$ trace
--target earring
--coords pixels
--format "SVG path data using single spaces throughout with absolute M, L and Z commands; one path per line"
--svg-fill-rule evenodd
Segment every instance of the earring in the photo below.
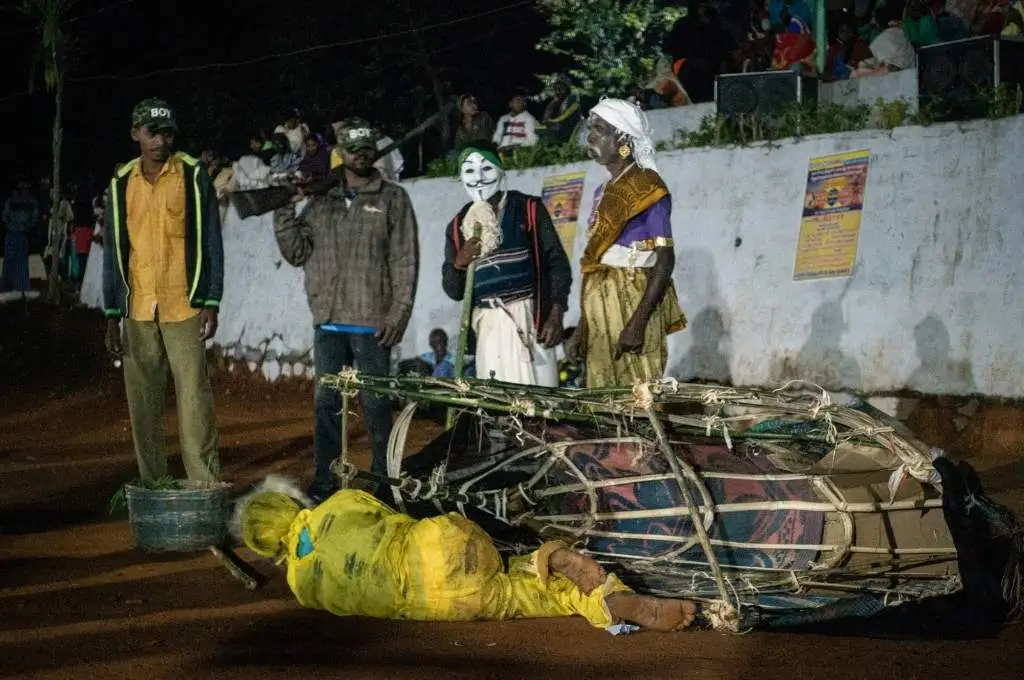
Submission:
M 628 145 L 623 144 L 619 147 L 618 152 L 621 158 L 625 159 L 632 153 Z

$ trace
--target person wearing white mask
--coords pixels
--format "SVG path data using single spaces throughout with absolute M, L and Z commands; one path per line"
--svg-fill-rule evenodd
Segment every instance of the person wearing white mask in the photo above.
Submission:
M 558 387 L 558 371 L 555 347 L 562 342 L 564 316 L 572 280 L 571 267 L 560 238 L 541 199 L 505 189 L 502 163 L 493 144 L 478 143 L 464 149 L 458 159 L 461 181 L 471 199 L 447 226 L 442 279 L 443 290 L 452 300 L 461 301 L 466 294 L 467 269 L 474 264 L 471 326 L 475 339 L 474 357 L 477 377 L 514 383 Z
M 565 348 L 570 359 L 586 358 L 586 387 L 631 386 L 636 382 L 663 376 L 667 359 L 667 336 L 686 327 L 686 319 L 678 303 L 672 277 L 675 261 L 671 221 L 671 198 L 667 187 L 657 171 L 647 117 L 635 104 L 619 99 L 603 99 L 589 112 L 587 143 L 590 157 L 608 170 L 611 179 L 597 190 L 589 223 L 587 244 L 582 259 L 581 322 Z

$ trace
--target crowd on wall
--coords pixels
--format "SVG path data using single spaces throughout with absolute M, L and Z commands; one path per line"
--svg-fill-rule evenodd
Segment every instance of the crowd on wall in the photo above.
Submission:
M 646 110 L 713 101 L 715 77 L 720 74 L 790 69 L 829 81 L 915 68 L 917 48 L 978 35 L 1024 36 L 1024 0 L 853 0 L 827 17 L 828 41 L 824 72 L 817 71 L 816 16 L 812 0 L 752 0 L 747 10 L 741 3 L 701 2 L 673 27 L 664 44 L 665 55 L 651 80 L 633 85 L 628 98 Z M 59 191 L 51 188 L 49 178 L 41 178 L 35 188 L 29 178 L 22 178 L 3 206 L 4 266 L 0 282 L 0 291 L 29 291 L 28 255 L 40 254 L 48 269 L 53 257 L 58 258 L 62 280 L 80 286 L 93 243 L 101 243 L 105 185 L 91 176 L 69 183 Z M 322 179 L 343 163 L 335 143 L 339 121 L 315 132 L 297 109 L 291 109 L 273 129 L 252 131 L 247 141 L 248 151 L 233 162 L 213 149 L 203 150 L 201 158 L 212 178 L 224 211 L 232 191 L 258 189 L 285 182 L 302 185 Z M 560 74 L 551 81 L 551 92 L 531 95 L 524 89 L 510 90 L 507 110 L 494 119 L 470 92 L 460 96 L 447 145 L 453 155 L 466 146 L 483 141 L 494 144 L 505 159 L 523 148 L 543 143 L 560 144 L 576 137 L 585 111 L 569 77 Z M 374 164 L 385 178 L 397 182 L 405 171 L 405 159 L 393 139 L 376 130 L 378 151 L 387 151 Z M 52 215 L 56 215 L 63 238 L 53 238 L 48 227 Z M 100 291 L 81 291 L 83 300 L 98 300 Z
M 736 3 L 720 4 L 704 2 L 674 26 L 664 45 L 666 56 L 652 81 L 635 84 L 632 97 L 645 108 L 659 108 L 713 101 L 715 75 L 776 70 L 794 70 L 826 80 L 840 80 L 916 68 L 916 50 L 934 44 L 983 35 L 1024 37 L 1024 3 L 1020 0 L 847 0 L 847 5 L 827 13 L 827 45 L 817 45 L 815 26 L 817 19 L 814 0 L 752 0 L 747 10 Z M 820 73 L 816 65 L 819 48 L 825 51 L 825 68 Z

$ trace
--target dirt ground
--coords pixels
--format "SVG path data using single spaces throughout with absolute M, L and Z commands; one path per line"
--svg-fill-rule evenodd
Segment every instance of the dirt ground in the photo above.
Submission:
M 997 639 L 968 642 L 902 642 L 769 634 L 730 636 L 708 632 L 611 636 L 573 619 L 465 624 L 404 623 L 335 617 L 297 607 L 282 578 L 266 560 L 256 566 L 274 577 L 261 589 L 248 593 L 209 554 L 149 555 L 134 550 L 127 520 L 107 515 L 107 502 L 120 484 L 135 475 L 121 376 L 102 352 L 102 320 L 85 311 L 53 313 L 35 304 L 25 311 L 17 304 L 0 308 L 0 676 L 32 678 L 246 678 L 473 678 L 620 677 L 724 680 L 786 678 L 868 679 L 1021 678 L 1024 628 L 1011 625 Z M 235 376 L 220 375 L 215 379 L 224 476 L 241 487 L 272 471 L 306 477 L 311 463 L 311 387 L 303 382 L 270 386 Z M 1018 405 L 985 404 L 960 431 L 950 425 L 955 404 L 936 400 L 920 402 L 910 421 L 922 438 L 971 459 L 999 498 L 1024 511 L 1024 442 Z M 411 430 L 416 441 L 431 437 L 431 427 L 418 425 Z M 366 450 L 362 432 L 353 432 L 355 447 Z M 176 431 L 170 414 L 167 432 Z

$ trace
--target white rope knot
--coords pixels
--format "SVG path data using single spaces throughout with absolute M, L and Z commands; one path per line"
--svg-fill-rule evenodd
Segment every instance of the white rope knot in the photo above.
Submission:
M 729 603 L 720 601 L 713 601 L 705 604 L 701 609 L 714 630 L 739 633 L 739 614 L 737 609 Z
M 641 410 L 646 410 L 653 406 L 654 402 L 654 397 L 650 387 L 647 383 L 638 381 L 634 386 L 632 391 L 633 401 L 633 408 Z
M 723 391 L 712 389 L 707 389 L 702 392 L 700 397 L 703 404 L 706 405 L 722 405 L 726 403 L 722 396 L 725 391 Z
M 731 439 L 725 419 L 718 415 L 711 415 L 703 418 L 706 426 L 706 436 L 711 437 L 714 429 L 719 428 L 721 429 L 727 448 L 731 451 L 733 447 Z
M 679 383 L 677 379 L 671 377 L 668 377 L 653 381 L 656 385 L 659 393 L 665 393 L 674 394 L 678 393 L 679 387 Z
M 471 388 L 468 382 L 460 378 L 455 380 L 453 384 L 455 391 L 461 394 L 466 394 L 470 392 Z
M 347 488 L 349 484 L 356 476 L 358 471 L 357 467 L 342 458 L 338 458 L 333 461 L 328 469 L 340 480 L 343 488 Z
M 510 407 L 510 413 L 514 414 L 523 415 L 527 417 L 534 417 L 536 412 L 536 407 L 533 400 L 514 398 Z M 518 426 L 520 424 L 516 421 Z
M 338 372 L 339 390 L 341 391 L 349 396 L 354 396 L 357 392 L 348 390 L 350 385 L 357 385 L 361 383 L 358 377 L 358 371 L 352 367 L 344 367 Z

